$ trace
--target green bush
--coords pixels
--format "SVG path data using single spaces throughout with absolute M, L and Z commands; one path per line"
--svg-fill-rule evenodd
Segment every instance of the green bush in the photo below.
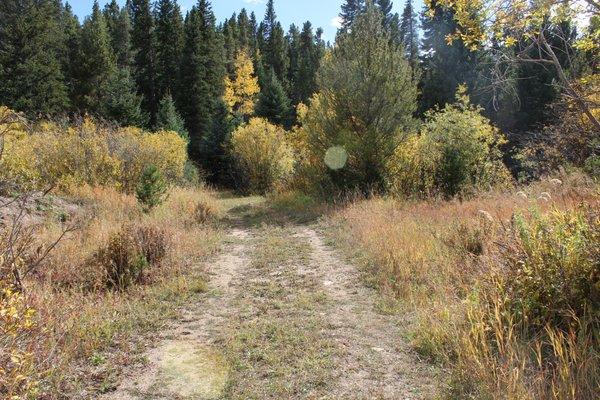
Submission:
M 500 148 L 505 142 L 504 138 L 488 119 L 481 115 L 482 109 L 471 105 L 463 87 L 458 90 L 456 103 L 449 105 L 442 109 L 429 112 L 426 116 L 427 120 L 422 128 L 420 136 L 411 136 L 396 149 L 395 155 L 388 164 L 387 179 L 388 186 L 392 192 L 403 195 L 412 194 L 441 194 L 447 198 L 480 190 L 489 190 L 495 187 L 509 184 L 511 180 L 510 174 L 502 161 L 502 153 Z
M 263 194 L 272 190 L 292 173 L 294 161 L 291 148 L 287 142 L 283 128 L 270 124 L 266 119 L 254 118 L 247 124 L 240 127 L 233 133 L 231 143 L 231 151 L 235 163 L 240 189 L 250 193 Z
M 161 204 L 167 198 L 168 186 L 157 167 L 153 165 L 149 165 L 143 172 L 136 190 L 136 197 L 146 212 Z
M 515 224 L 518 235 L 518 250 L 510 261 L 510 270 L 505 290 L 507 294 L 509 307 L 517 319 L 541 332 L 547 325 L 566 330 L 577 320 L 581 320 L 590 313 L 597 321 L 600 315 L 600 220 L 597 211 L 584 208 L 576 211 L 555 212 L 547 216 L 534 215 L 529 221 L 521 215 L 516 217 Z

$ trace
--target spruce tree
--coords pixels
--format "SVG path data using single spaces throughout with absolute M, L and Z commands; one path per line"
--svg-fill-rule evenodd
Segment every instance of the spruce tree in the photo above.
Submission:
M 435 106 L 443 107 L 446 103 L 452 103 L 459 85 L 465 82 L 471 94 L 477 83 L 478 73 L 478 53 L 471 51 L 463 45 L 462 41 L 454 41 L 450 45 L 447 40 L 447 36 L 456 31 L 456 23 L 452 11 L 440 5 L 433 4 L 433 15 L 428 15 L 428 8 L 424 9 L 422 17 L 422 27 L 423 31 L 422 50 L 423 56 L 421 64 L 422 73 L 420 111 L 422 113 Z
M 60 17 L 61 11 L 58 3 L 53 0 L 1 0 L 0 8 L 0 104 L 35 115 L 42 114 L 54 114 L 66 111 L 69 104 L 68 91 L 63 74 L 59 53 L 63 44 L 60 30 Z
M 293 75 L 292 82 L 291 99 L 293 104 L 306 103 L 317 90 L 316 78 L 316 74 L 319 67 L 322 55 L 318 43 L 318 41 L 313 33 L 311 23 L 307 21 L 304 25 L 299 38 L 299 42 L 297 67 Z
M 406 56 L 414 70 L 418 69 L 419 59 L 419 42 L 417 16 L 413 7 L 412 0 L 406 0 L 406 4 L 402 14 L 402 20 L 401 18 L 399 37 L 400 35 L 400 40 L 404 47 L 406 52 Z
M 78 54 L 80 46 L 81 32 L 81 26 L 77 18 L 73 13 L 71 6 L 67 3 L 63 10 L 61 20 L 61 27 L 63 34 L 63 44 L 60 56 L 62 68 L 62 72 L 69 96 L 70 101 L 72 106 L 77 83 Z
M 164 100 L 167 93 L 174 93 L 178 90 L 177 83 L 180 67 L 184 41 L 183 20 L 179 6 L 176 0 L 159 0 L 157 4 L 156 17 L 157 70 L 157 94 Z
M 97 0 L 93 7 L 92 13 L 83 23 L 78 61 L 77 82 L 75 93 L 75 104 L 80 110 L 95 113 L 101 112 L 102 106 L 107 94 L 108 86 L 116 71 L 115 59 L 110 44 L 110 40 L 104 16 L 100 10 Z
M 118 67 L 123 68 L 130 67 L 133 62 L 133 54 L 131 46 L 131 18 L 127 7 L 120 8 L 116 0 L 112 0 L 112 2 L 106 5 L 104 10 L 104 14 L 110 38 L 111 47 L 115 56 Z
M 229 19 L 224 22 L 221 29 L 224 43 L 225 61 L 227 70 L 230 75 L 234 73 L 234 68 L 235 60 L 236 56 L 240 49 L 240 46 L 238 40 L 238 35 L 239 37 L 237 22 L 235 13 Z
M 262 47 L 260 47 L 263 59 L 265 70 L 273 69 L 278 80 L 285 86 L 287 83 L 287 71 L 289 66 L 288 49 L 288 45 L 282 25 L 276 18 L 276 14 L 274 8 L 274 0 L 269 0 L 265 17 L 261 25 L 262 41 Z
M 187 15 L 185 23 L 185 41 L 182 60 L 180 77 L 181 81 L 178 96 L 179 109 L 186 122 L 186 126 L 190 134 L 190 142 L 189 146 L 190 156 L 196 160 L 201 160 L 201 145 L 203 136 L 211 134 L 213 125 L 212 118 L 216 105 L 216 101 L 223 95 L 225 71 L 222 39 L 215 26 L 215 18 L 208 0 L 200 0 L 198 5 L 193 7 Z
M 289 127 L 291 110 L 290 105 L 290 101 L 286 94 L 273 69 L 271 69 L 267 74 L 265 81 L 265 85 L 262 89 L 255 109 L 257 117 L 258 116 L 266 118 L 272 123 L 286 127 Z
M 177 132 L 182 138 L 189 141 L 189 134 L 185 127 L 185 123 L 183 119 L 176 109 L 175 103 L 170 93 L 168 91 L 160 101 L 157 116 L 157 122 L 155 128 L 156 132 L 161 130 Z
M 358 16 L 364 11 L 365 7 L 365 0 L 346 0 L 344 4 L 341 7 L 342 11 L 339 15 L 341 19 L 341 25 L 340 32 L 347 32 Z
M 228 107 L 220 98 L 215 104 L 214 112 L 211 120 L 212 124 L 210 132 L 202 138 L 200 145 L 200 150 L 202 155 L 200 163 L 204 171 L 208 173 L 208 179 L 214 183 L 226 181 L 229 174 L 230 161 L 226 149 L 236 124 L 236 121 L 231 117 Z
M 106 91 L 101 102 L 99 112 L 104 118 L 117 123 L 122 126 L 134 126 L 138 127 L 147 125 L 148 116 L 143 112 L 141 107 L 142 99 L 136 92 L 135 83 L 130 73 L 128 68 L 120 68 L 114 72 L 106 86 Z
M 244 7 L 240 12 L 237 18 L 237 22 L 238 42 L 240 49 L 246 49 L 247 51 L 251 51 L 255 50 L 255 39 L 252 25 L 247 12 Z
M 157 82 L 157 53 L 155 23 L 153 14 L 151 9 L 150 0 L 131 0 L 131 15 L 133 23 L 132 36 L 132 45 L 135 53 L 134 62 L 134 74 L 139 90 L 143 97 L 143 102 L 144 110 L 149 113 L 151 125 L 154 125 L 159 102 Z

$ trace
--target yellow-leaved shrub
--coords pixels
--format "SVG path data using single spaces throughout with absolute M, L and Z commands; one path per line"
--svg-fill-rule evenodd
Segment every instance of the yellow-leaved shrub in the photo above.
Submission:
M 294 166 L 294 162 L 292 150 L 285 137 L 285 132 L 282 128 L 270 123 L 265 119 L 259 118 L 253 118 L 247 124 L 240 127 L 233 133 L 231 143 L 231 151 L 234 158 L 240 186 L 245 190 L 252 193 L 264 193 L 274 189 L 277 183 L 281 182 L 291 175 Z
M 16 129 L 5 135 L 3 156 L 0 162 L 0 182 L 8 182 L 21 190 L 54 187 L 61 191 L 68 191 L 82 185 L 101 186 L 111 186 L 123 191 L 130 193 L 134 190 L 145 167 L 152 164 L 158 167 L 163 175 L 171 182 L 183 181 L 185 164 L 187 160 L 186 141 L 174 132 L 149 133 L 137 128 L 126 128 L 116 129 L 96 124 L 92 119 L 86 119 L 79 125 L 70 127 L 48 122 L 40 123 L 29 129 Z

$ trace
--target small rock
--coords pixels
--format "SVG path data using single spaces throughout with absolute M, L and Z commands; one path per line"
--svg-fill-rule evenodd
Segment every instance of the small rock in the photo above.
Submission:
M 383 352 L 384 350 L 383 348 L 379 347 L 372 347 L 372 350 L 378 352 Z

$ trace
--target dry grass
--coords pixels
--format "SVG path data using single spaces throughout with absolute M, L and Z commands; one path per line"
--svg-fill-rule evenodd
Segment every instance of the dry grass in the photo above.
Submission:
M 24 284 L 29 306 L 36 310 L 36 327 L 23 340 L 29 343 L 28 348 L 35 358 L 35 374 L 39 383 L 37 390 L 39 398 L 71 398 L 91 396 L 94 391 L 101 392 L 110 389 L 120 369 L 135 358 L 137 343 L 141 343 L 144 334 L 160 328 L 177 313 L 177 307 L 205 288 L 204 273 L 199 266 L 201 260 L 217 250 L 220 238 L 219 230 L 212 225 L 197 220 L 192 212 L 198 204 L 209 205 L 212 215 L 218 215 L 219 211 L 212 193 L 203 189 L 173 189 L 168 200 L 150 214 L 141 213 L 134 197 L 122 194 L 112 188 L 78 188 L 69 200 L 71 213 L 49 212 L 35 231 L 36 243 L 48 243 L 69 224 L 78 228 L 65 237 Z M 114 254 L 114 238 L 120 236 L 126 231 L 145 265 L 134 285 L 120 291 L 112 291 L 107 281 L 107 264 L 101 255 L 113 261 L 124 254 Z
M 598 346 L 588 346 L 599 338 L 589 334 L 589 325 L 599 321 L 587 317 L 578 319 L 570 331 L 551 326 L 538 329 L 532 337 L 530 322 L 516 321 L 502 291 L 509 268 L 511 251 L 515 257 L 521 244 L 510 242 L 515 237 L 513 216 L 517 213 L 534 209 L 542 215 L 555 210 L 574 210 L 582 202 L 597 203 L 597 188 L 580 177 L 570 177 L 561 182 L 541 182 L 527 188 L 521 193 L 492 193 L 469 201 L 405 203 L 387 199 L 377 199 L 356 202 L 335 214 L 331 220 L 333 238 L 339 240 L 362 264 L 366 281 L 381 290 L 386 310 L 403 311 L 412 316 L 407 333 L 417 351 L 434 361 L 453 367 L 448 398 L 506 399 L 586 399 L 599 388 L 600 377 L 597 370 L 599 363 Z

